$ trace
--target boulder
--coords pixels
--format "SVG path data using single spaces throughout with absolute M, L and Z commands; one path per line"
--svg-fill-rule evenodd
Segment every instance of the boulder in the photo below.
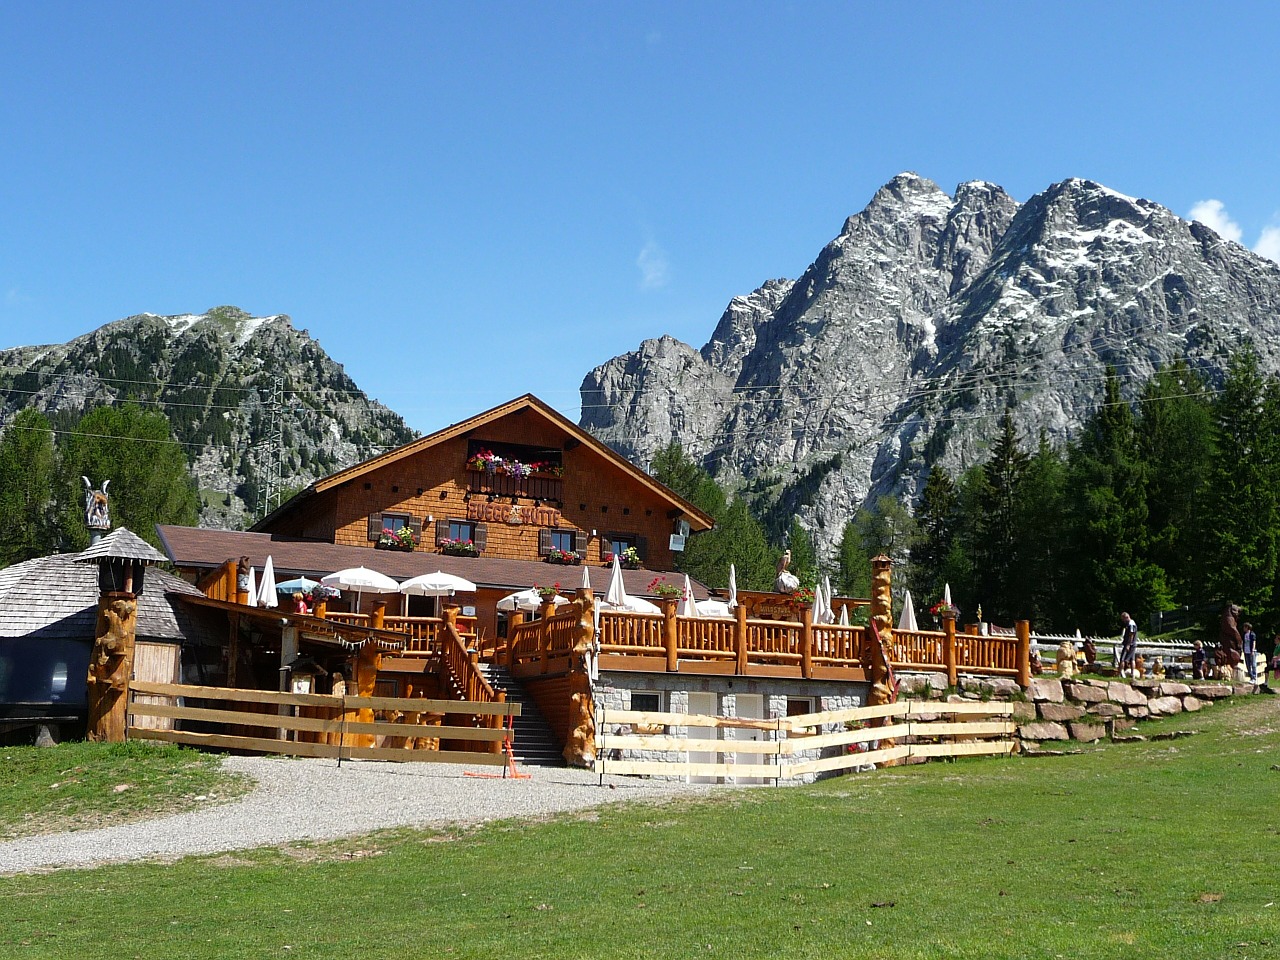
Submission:
M 1081 722 L 1073 722 L 1068 725 L 1072 739 L 1084 742 L 1092 742 L 1102 739 L 1106 734 L 1105 725 L 1101 724 Z
M 1105 687 L 1100 687 L 1084 683 L 1074 682 L 1067 682 L 1062 684 L 1064 693 L 1067 699 L 1089 703 L 1097 703 L 1107 700 L 1107 693 Z
M 1064 703 L 1043 702 L 1036 705 L 1042 720 L 1060 722 L 1078 720 L 1085 712 L 1083 707 Z
M 1190 692 L 1202 699 L 1215 699 L 1225 697 L 1232 696 L 1234 692 L 1232 687 L 1227 684 L 1195 684 L 1190 687 Z
M 1203 706 L 1208 705 L 1203 701 L 1192 695 L 1187 695 L 1181 698 L 1183 710 L 1190 712 L 1195 712 L 1200 710 Z
M 900 675 L 898 679 L 898 692 L 900 696 L 918 696 L 926 693 L 928 689 L 928 683 L 925 675 Z
M 1037 715 L 1034 703 L 1023 701 L 1015 701 L 1011 704 L 1012 710 L 1012 717 L 1015 722 L 1025 722 L 1035 720 Z
M 1062 703 L 1064 699 L 1064 687 L 1060 680 L 1042 677 L 1032 678 L 1026 692 L 1028 698 L 1038 702 Z
M 1152 678 L 1144 678 L 1140 677 L 1132 680 L 1131 683 L 1133 687 L 1146 691 L 1154 691 L 1158 688 L 1162 681 Z
M 1048 740 L 1069 740 L 1068 730 L 1061 723 L 1044 721 L 1024 724 L 1018 727 L 1019 736 L 1025 740 L 1043 741 Z
M 1167 681 L 1160 684 L 1157 689 L 1159 696 L 1182 696 L 1191 693 L 1191 687 L 1184 683 Z
M 1233 692 L 1234 695 L 1250 695 L 1257 692 L 1257 685 L 1245 682 L 1245 683 L 1236 682 L 1232 684 Z
M 1092 678 L 1087 678 L 1080 681 L 1086 685 L 1099 688 L 1105 690 L 1109 687 L 1110 681 L 1104 679 Z
M 1099 717 L 1116 717 L 1124 715 L 1124 708 L 1118 704 L 1107 701 L 1092 704 L 1088 709 L 1088 712 Z
M 1136 689 L 1128 683 L 1120 682 L 1109 682 L 1107 690 L 1109 699 L 1114 702 L 1126 705 L 1143 705 L 1147 704 L 1147 698 L 1140 689 Z
M 1132 719 L 1115 719 L 1112 723 L 1113 734 L 1120 733 L 1131 730 L 1136 726 L 1136 721 Z
M 949 685 L 946 674 L 942 673 L 931 673 L 925 675 L 925 679 L 928 686 L 931 690 L 940 693 L 946 690 Z
M 1171 696 L 1163 696 L 1150 699 L 1147 703 L 1148 710 L 1152 716 L 1170 715 L 1182 712 L 1183 707 L 1182 702 L 1179 698 Z
M 1150 715 L 1150 711 L 1146 703 L 1139 705 L 1131 705 L 1124 707 L 1129 717 L 1136 719 L 1145 719 Z

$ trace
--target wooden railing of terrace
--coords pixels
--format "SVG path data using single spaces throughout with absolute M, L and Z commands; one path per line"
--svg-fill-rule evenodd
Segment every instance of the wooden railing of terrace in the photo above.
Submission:
M 695 674 L 864 680 L 865 628 L 859 625 L 811 624 L 806 610 L 801 621 L 749 619 L 740 606 L 734 619 L 677 617 L 675 601 L 663 601 L 660 615 L 605 611 L 598 614 L 601 669 Z M 1020 621 L 1016 637 L 990 637 L 955 633 L 953 621 L 945 621 L 942 631 L 892 631 L 891 663 L 900 670 L 944 672 L 953 686 L 961 674 L 1015 677 L 1024 687 L 1029 681 L 1029 625 Z M 567 612 L 513 627 L 510 664 L 513 675 L 519 677 L 565 673 L 578 615 Z
M 383 617 L 383 628 L 407 635 L 412 642 L 406 646 L 406 650 L 428 653 L 435 652 L 443 618 L 429 617 L 389 616 Z M 365 626 L 371 624 L 370 614 L 327 611 L 323 618 L 337 623 Z M 477 618 L 459 615 L 457 619 L 457 630 L 469 647 L 474 646 L 477 639 Z

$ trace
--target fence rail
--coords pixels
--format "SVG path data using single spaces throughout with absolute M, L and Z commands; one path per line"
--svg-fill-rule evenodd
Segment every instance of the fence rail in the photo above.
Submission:
M 519 703 L 281 693 L 269 691 L 134 681 L 129 686 L 130 694 L 164 698 L 161 702 L 142 703 L 130 696 L 127 738 L 154 740 L 211 748 L 337 759 L 366 759 L 499 766 L 508 762 L 496 746 L 511 739 L 511 728 L 501 723 L 521 714 Z M 448 750 L 422 748 L 423 741 L 451 741 L 494 745 L 488 749 Z M 176 727 L 163 729 L 135 725 L 134 718 L 163 717 Z M 359 746 L 347 741 L 349 736 L 383 737 L 382 745 Z M 444 724 L 447 717 L 482 718 L 493 725 Z M 367 723 L 353 719 L 354 710 L 380 711 L 382 718 Z M 226 728 L 216 730 L 177 728 L 177 723 Z M 422 723 L 422 718 L 441 722 Z
M 598 713 L 596 773 L 745 780 L 789 779 L 821 773 L 846 771 L 870 764 L 922 758 L 1010 754 L 1015 746 L 1011 703 L 941 703 L 929 701 L 902 701 L 884 706 L 855 708 L 765 720 L 673 713 L 603 709 Z M 652 759 L 654 753 L 668 753 L 669 759 Z M 723 738 L 724 731 L 734 731 L 735 739 Z M 883 747 L 883 741 L 900 741 Z

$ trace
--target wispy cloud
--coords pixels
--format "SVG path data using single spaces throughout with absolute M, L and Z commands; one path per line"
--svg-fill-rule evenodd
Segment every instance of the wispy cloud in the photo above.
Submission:
M 1196 220 L 1211 228 L 1225 239 L 1236 242 L 1241 242 L 1243 233 L 1239 225 L 1229 217 L 1226 211 L 1225 206 L 1220 200 L 1208 199 L 1196 203 L 1191 209 L 1189 215 L 1191 219 Z
M 1239 224 L 1232 219 L 1221 201 L 1213 199 L 1196 202 L 1189 214 L 1190 218 L 1199 221 L 1212 229 L 1225 239 L 1240 243 L 1243 238 L 1243 231 Z M 1280 263 L 1280 226 L 1274 223 L 1262 229 L 1258 239 L 1252 248 L 1255 253 Z
M 644 246 L 637 257 L 636 264 L 641 274 L 641 288 L 646 289 L 659 289 L 666 286 L 668 282 L 670 269 L 667 255 L 660 245 L 651 239 Z
M 1280 225 L 1272 225 L 1264 228 L 1254 249 L 1256 253 L 1280 263 Z

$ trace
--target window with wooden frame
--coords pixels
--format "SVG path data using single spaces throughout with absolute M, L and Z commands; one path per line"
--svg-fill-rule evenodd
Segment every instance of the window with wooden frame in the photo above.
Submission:
M 581 559 L 586 559 L 588 538 L 586 532 L 570 528 L 544 528 L 539 531 L 539 555 L 544 557 L 557 551 L 565 553 L 575 554 Z
M 647 546 L 647 538 L 643 537 L 631 532 L 609 532 L 606 536 L 608 545 L 607 550 L 610 554 L 621 556 L 630 548 L 634 548 L 641 561 L 648 559 Z
M 437 547 L 446 541 L 471 541 L 477 550 L 484 551 L 487 544 L 487 524 L 468 520 L 447 518 L 436 519 L 435 539 Z
M 397 533 L 402 529 L 407 527 L 411 530 L 415 544 L 421 541 L 422 525 L 421 520 L 407 513 L 391 512 L 371 513 L 368 518 L 367 540 L 377 542 L 385 530 L 389 530 L 393 533 Z

